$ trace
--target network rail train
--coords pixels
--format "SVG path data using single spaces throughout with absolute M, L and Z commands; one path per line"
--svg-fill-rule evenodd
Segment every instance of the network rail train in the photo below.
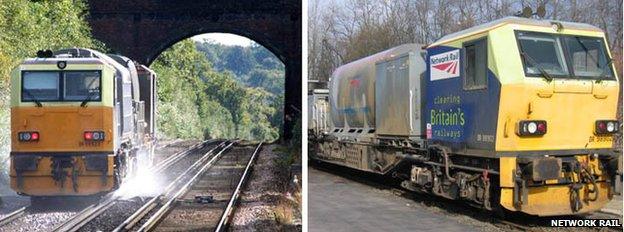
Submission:
M 512 17 L 507 17 L 444 36 L 430 45 L 404 44 L 341 66 L 333 72 L 328 88 L 314 90 L 309 95 L 309 152 L 311 159 L 390 176 L 401 179 L 401 186 L 409 190 L 428 193 L 451 199 L 463 201 L 475 206 L 504 214 L 513 211 L 542 216 L 581 214 L 596 211 L 608 203 L 619 189 L 615 187 L 622 175 L 618 171 L 618 152 L 613 149 L 613 136 L 622 129 L 616 118 L 619 82 L 606 45 L 605 34 L 599 28 L 586 24 Z
M 37 52 L 37 58 L 28 58 L 11 72 L 11 133 L 10 172 L 11 188 L 20 194 L 36 197 L 59 196 L 77 196 L 96 195 L 112 191 L 118 188 L 123 180 L 136 169 L 139 161 L 150 164 L 155 142 L 156 74 L 148 68 L 120 55 L 105 54 L 92 50 L 80 48 L 71 48 L 53 52 L 49 50 Z

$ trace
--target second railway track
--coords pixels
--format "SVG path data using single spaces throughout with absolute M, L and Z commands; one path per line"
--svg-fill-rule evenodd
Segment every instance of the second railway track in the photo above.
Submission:
M 207 163 L 187 181 L 176 189 L 175 193 L 163 200 L 159 203 L 144 207 L 144 211 L 137 211 L 134 216 L 129 218 L 114 230 L 117 231 L 179 231 L 183 230 L 196 231 L 224 231 L 228 224 L 237 203 L 240 192 L 250 174 L 254 163 L 262 144 L 251 147 L 238 146 L 218 157 L 214 157 L 214 163 Z

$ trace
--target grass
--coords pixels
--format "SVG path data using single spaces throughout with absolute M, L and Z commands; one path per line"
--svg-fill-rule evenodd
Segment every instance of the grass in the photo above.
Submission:
M 279 201 L 281 202 L 275 207 L 274 212 L 276 222 L 281 225 L 289 225 L 293 223 L 294 219 L 294 215 L 292 207 L 287 203 L 283 201 Z

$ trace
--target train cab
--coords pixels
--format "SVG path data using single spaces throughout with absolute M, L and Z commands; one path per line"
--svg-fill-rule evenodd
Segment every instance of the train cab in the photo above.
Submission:
M 10 157 L 11 165 L 10 176 L 12 189 L 21 194 L 35 196 L 92 195 L 111 191 L 119 187 L 122 179 L 128 172 L 135 154 L 143 142 L 137 138 L 145 137 L 143 131 L 137 130 L 139 123 L 144 121 L 144 116 L 137 117 L 137 113 L 144 108 L 137 108 L 139 96 L 131 90 L 140 84 L 133 79 L 130 69 L 106 55 L 93 50 L 83 49 L 66 49 L 53 52 L 40 52 L 37 58 L 28 58 L 14 69 L 11 76 L 11 150 Z M 141 124 L 141 128 L 154 128 L 150 125 Z

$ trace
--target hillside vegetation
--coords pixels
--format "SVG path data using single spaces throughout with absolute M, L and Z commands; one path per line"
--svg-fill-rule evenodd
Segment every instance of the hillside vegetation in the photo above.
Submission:
M 151 67 L 158 73 L 159 114 L 158 123 L 159 128 L 163 135 L 168 137 L 191 138 L 236 138 L 271 141 L 278 138 L 281 121 L 281 113 L 283 94 L 283 84 L 273 89 L 260 85 L 249 85 L 245 76 L 250 72 L 281 72 L 277 70 L 264 70 L 262 65 L 257 65 L 253 56 L 249 58 L 250 68 L 241 69 L 234 65 L 220 70 L 213 68 L 212 63 L 227 64 L 227 61 L 220 61 L 218 54 L 211 63 L 208 58 L 214 53 L 203 52 L 197 47 L 207 46 L 216 47 L 225 51 L 239 48 L 206 43 L 196 44 L 192 40 L 188 39 L 176 44 L 161 54 Z

